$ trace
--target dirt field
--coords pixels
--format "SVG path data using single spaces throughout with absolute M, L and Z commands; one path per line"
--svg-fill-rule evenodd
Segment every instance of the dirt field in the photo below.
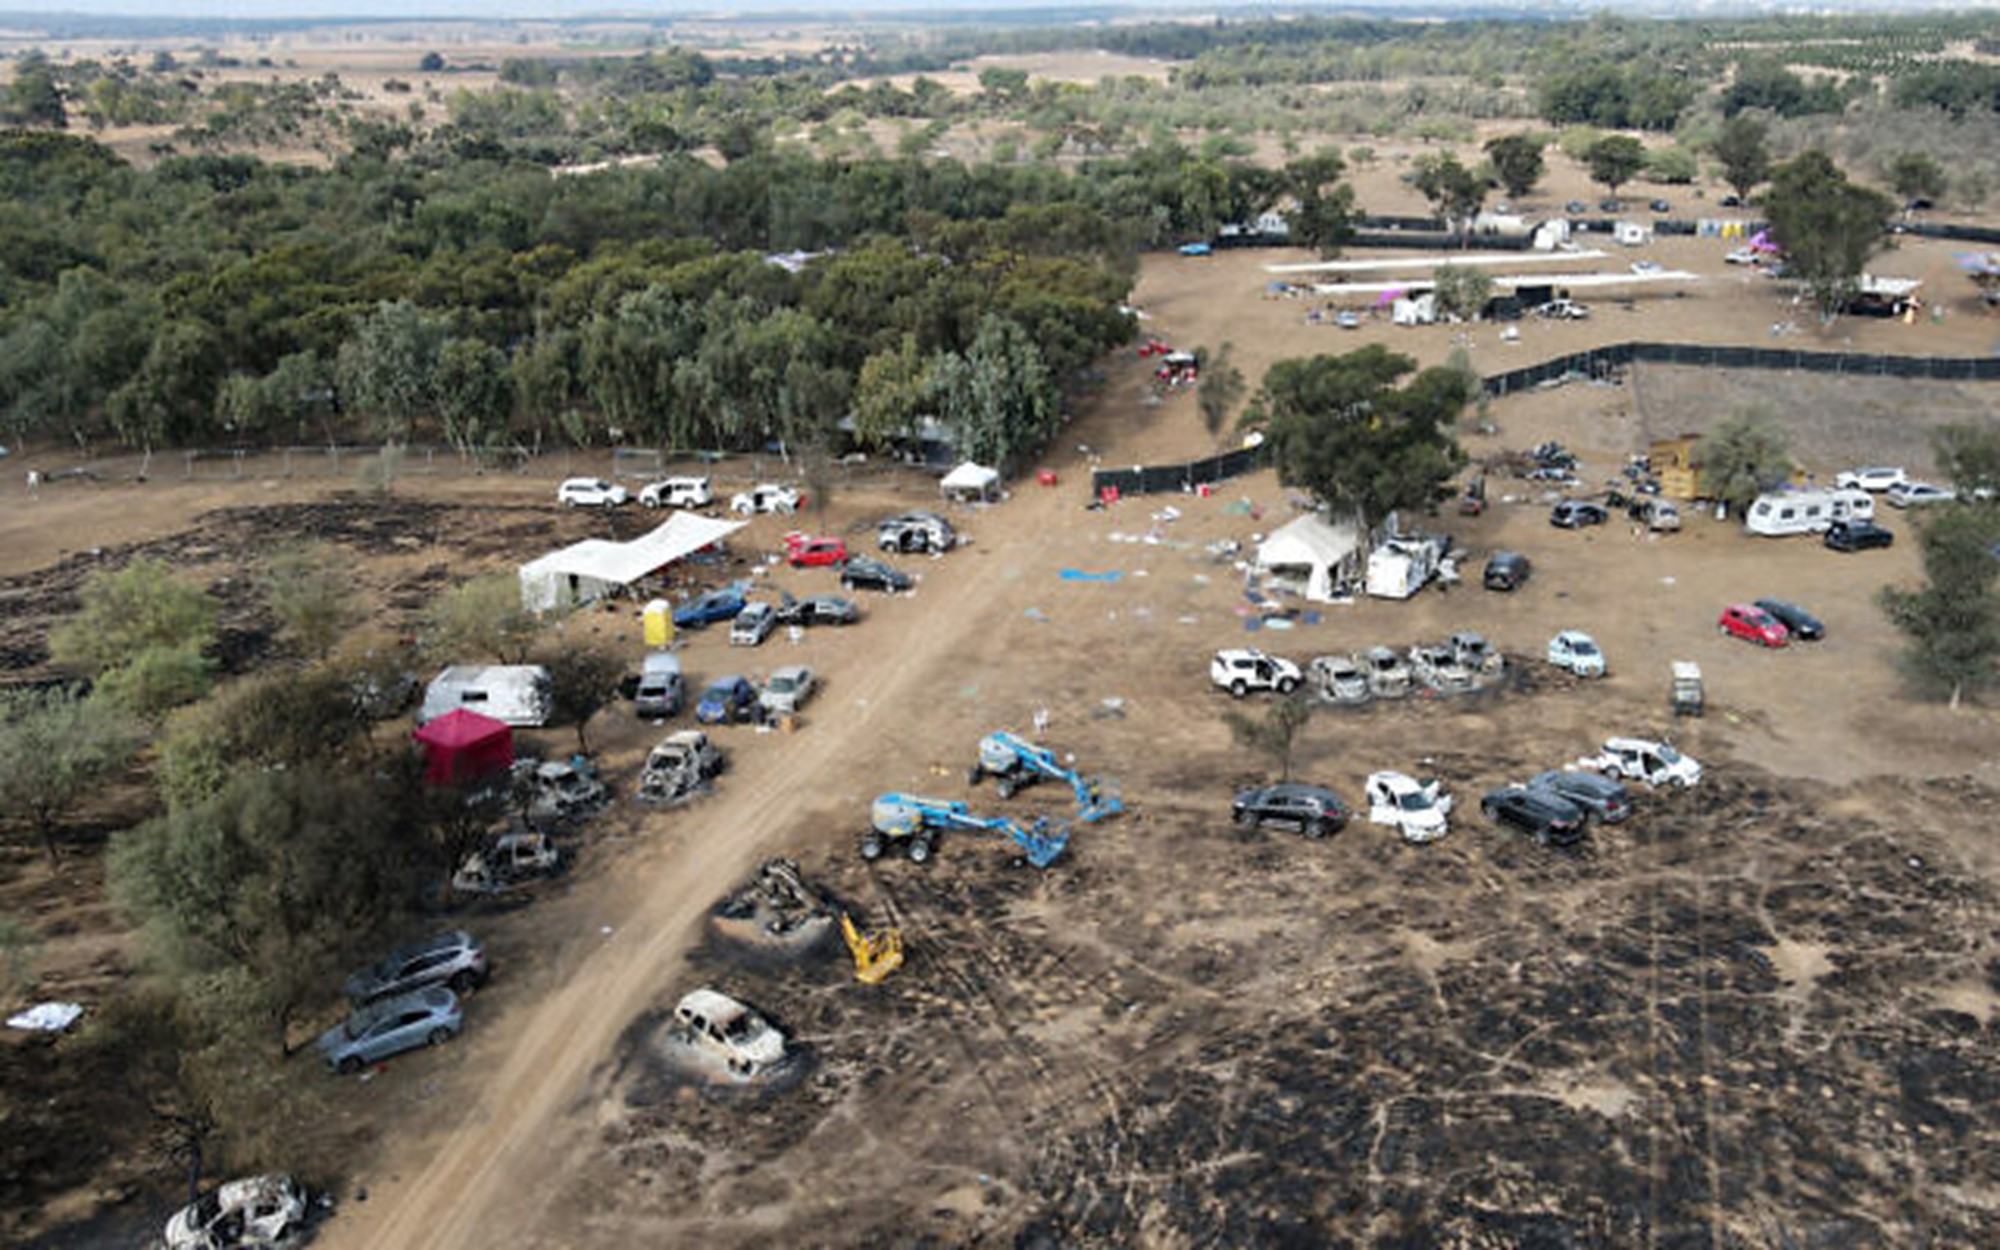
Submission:
M 1082 443 L 1116 466 L 1211 451 L 1189 395 L 1147 403 L 1142 362 L 1127 356 L 1050 462 L 1064 480 L 961 517 L 973 545 L 929 562 L 914 596 L 869 600 L 863 624 L 745 653 L 711 631 L 686 647 L 690 680 L 804 660 L 827 681 L 794 735 L 723 731 L 733 765 L 710 799 L 666 813 L 618 809 L 586 838 L 580 871 L 531 909 L 468 919 L 493 942 L 499 971 L 459 1041 L 350 1088 L 343 1132 L 375 1132 L 318 1244 L 331 1247 L 627 1246 L 637 1244 L 1395 1245 L 1991 1244 L 2000 1233 L 2000 1191 L 1993 1183 L 1996 959 L 1996 716 L 1907 702 L 1893 673 L 1897 641 L 1871 602 L 1878 585 L 1915 576 L 1916 548 L 1900 515 L 1895 549 L 1848 557 L 1695 517 L 1677 537 L 1550 529 L 1539 498 L 1500 499 L 1486 517 L 1437 521 L 1474 553 L 1514 546 L 1537 561 L 1536 578 L 1512 597 L 1472 590 L 1334 607 L 1288 633 L 1246 634 L 1240 571 L 1203 551 L 1216 538 L 1248 543 L 1292 515 L 1268 474 L 1207 499 L 1161 498 L 1084 511 Z M 144 543 L 216 581 L 279 535 L 315 532 L 352 553 L 375 598 L 407 616 L 451 577 L 657 518 L 562 515 L 543 479 L 404 480 L 387 509 L 320 482 L 58 484 L 27 500 L 17 459 L 0 489 L 8 663 L 32 662 L 34 637 L 88 568 Z M 1204 670 L 1214 648 L 1251 643 L 1297 657 L 1433 638 L 1480 629 L 1516 659 L 1517 680 L 1489 696 L 1317 714 L 1305 732 L 1296 772 L 1356 798 L 1368 772 L 1392 767 L 1444 778 L 1461 805 L 1449 839 L 1415 849 L 1362 822 L 1323 845 L 1228 827 L 1227 796 L 1266 768 L 1233 746 Z M 1068 856 L 1045 874 L 1018 864 L 1004 841 L 948 837 L 936 864 L 861 864 L 854 850 L 870 796 L 895 788 L 1003 805 L 962 778 L 980 733 L 1028 723 L 1047 708 L 1047 740 L 1120 784 L 1129 813 L 1075 833 Z M 1655 800 L 1576 857 L 1526 847 L 1475 816 L 1483 790 L 1571 759 L 1618 732 L 1670 733 L 1709 770 L 1702 789 Z M 1301 301 L 1262 299 L 1264 253 L 1149 260 L 1135 300 L 1177 346 L 1233 344 L 1251 380 L 1275 359 L 1381 339 L 1428 362 L 1444 357 L 1457 331 L 1309 327 Z M 855 986 L 833 952 L 793 965 L 750 962 L 706 939 L 708 910 L 772 853 L 788 853 L 870 922 L 903 926 L 911 963 L 881 988 Z M 660 1089 L 634 1031 L 699 984 L 715 984 L 760 1006 L 811 1050 L 806 1080 L 760 1100 Z M 1651 369 L 1619 386 L 1576 385 L 1499 402 L 1472 453 L 1562 438 L 1600 480 L 1655 427 L 1735 399 L 1703 379 Z M 1490 326 L 1466 335 L 1482 370 L 1615 338 L 1757 341 L 1777 318 L 1775 295 L 1736 278 L 1500 344 Z M 1923 463 L 1920 428 L 1854 419 L 1835 400 L 1887 409 L 1895 395 L 1848 382 L 1785 408 L 1803 455 L 1821 472 L 1858 460 Z M 1720 605 L 1769 593 L 1801 600 L 1830 623 L 1827 642 L 1771 654 L 1715 636 Z M 1974 354 L 1994 334 L 1955 305 L 1942 326 L 1842 322 L 1829 338 L 1861 349 Z M 921 478 L 858 481 L 836 500 L 830 527 L 862 535 L 871 518 L 929 497 Z M 1587 628 L 1607 649 L 1612 676 L 1586 687 L 1532 661 L 1561 627 Z M 1667 661 L 1696 658 L 1709 676 L 1711 716 L 1676 726 L 1666 712 Z M 619 710 L 594 727 L 620 791 L 657 731 Z M 623 612 L 584 612 L 568 628 L 640 652 L 638 622 Z M 232 618 L 232 647 L 254 657 L 259 625 L 247 611 Z M 45 953 L 53 976 L 88 962 L 60 938 Z M 738 550 L 774 550 L 780 521 L 761 519 Z M 1003 809 L 1060 814 L 1059 794 L 1042 789 Z M 36 880 L 32 861 L 15 864 L 1 907 Z M 770 575 L 795 591 L 831 585 L 815 571 Z M 1064 582 L 1063 568 L 1121 575 L 1113 582 Z M 1930 273 L 1939 257 L 1915 247 L 1896 257 Z

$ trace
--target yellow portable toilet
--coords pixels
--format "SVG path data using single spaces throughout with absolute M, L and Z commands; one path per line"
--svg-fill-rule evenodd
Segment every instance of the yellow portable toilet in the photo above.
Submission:
M 645 605 L 642 612 L 643 628 L 645 645 L 651 649 L 660 649 L 671 645 L 674 635 L 671 607 L 664 599 L 653 599 Z

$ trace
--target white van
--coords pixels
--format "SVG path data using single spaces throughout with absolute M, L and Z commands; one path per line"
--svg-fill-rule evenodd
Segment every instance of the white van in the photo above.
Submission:
M 466 708 L 516 727 L 539 727 L 546 723 L 551 710 L 550 676 L 545 667 L 529 665 L 447 666 L 428 684 L 417 721 L 421 725 L 459 708 Z
M 635 713 L 641 717 L 654 720 L 664 720 L 677 714 L 682 704 L 684 691 L 682 668 L 678 657 L 666 652 L 652 652 L 645 657 L 635 697 Z
M 1846 488 L 1833 490 L 1817 489 L 1780 491 L 1760 495 L 1752 504 L 1745 518 L 1745 526 L 1752 533 L 1768 536 L 1783 536 L 1808 533 L 1824 533 L 1837 521 L 1867 521 L 1874 517 L 1874 499 L 1867 491 Z

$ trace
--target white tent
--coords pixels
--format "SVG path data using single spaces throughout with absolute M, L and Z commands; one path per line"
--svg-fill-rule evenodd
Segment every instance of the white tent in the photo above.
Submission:
M 534 613 L 588 602 L 611 595 L 678 560 L 715 543 L 744 526 L 745 522 L 720 520 L 680 512 L 649 533 L 625 543 L 585 539 L 519 567 L 519 575 L 523 609 Z
M 1316 513 L 1307 513 L 1273 532 L 1256 550 L 1256 568 L 1277 583 L 1290 586 L 1309 599 L 1326 603 L 1335 599 L 1338 585 L 1352 576 L 1362 547 L 1359 529 L 1350 522 L 1332 523 Z
M 962 463 L 943 478 L 940 484 L 942 493 L 948 497 L 972 496 L 981 499 L 990 499 L 1001 479 L 998 470 L 968 461 Z

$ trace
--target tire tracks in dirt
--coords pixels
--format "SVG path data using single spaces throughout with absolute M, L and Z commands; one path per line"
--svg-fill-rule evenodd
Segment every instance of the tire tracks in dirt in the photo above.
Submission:
M 534 1245 L 567 1171 L 585 1161 L 551 1148 L 578 1124 L 574 1114 L 629 1023 L 662 998 L 700 937 L 709 908 L 766 858 L 795 844 L 800 811 L 826 798 L 824 779 L 851 776 L 864 783 L 881 756 L 870 727 L 884 733 L 903 711 L 917 718 L 945 687 L 960 642 L 978 637 L 1014 609 L 1010 599 L 983 594 L 982 570 L 961 555 L 931 564 L 914 600 L 882 604 L 871 616 L 879 638 L 862 663 L 833 675 L 842 688 L 864 696 L 821 702 L 806 732 L 747 753 L 713 800 L 675 818 L 687 821 L 679 854 L 650 853 L 625 866 L 615 883 L 637 901 L 626 913 L 602 916 L 615 935 L 587 957 L 558 991 L 501 1011 L 479 1024 L 511 1039 L 506 1058 L 496 1071 L 462 1074 L 463 1096 L 450 1122 L 427 1136 L 441 1144 L 421 1164 L 395 1157 L 411 1146 L 391 1141 L 378 1172 L 393 1175 L 404 1161 L 405 1183 L 376 1180 L 367 1206 L 348 1205 L 319 1239 L 325 1250 L 480 1250 L 494 1245 Z M 1031 551 L 1059 508 L 1074 505 L 1070 492 L 1023 492 L 979 541 L 1016 555 Z

